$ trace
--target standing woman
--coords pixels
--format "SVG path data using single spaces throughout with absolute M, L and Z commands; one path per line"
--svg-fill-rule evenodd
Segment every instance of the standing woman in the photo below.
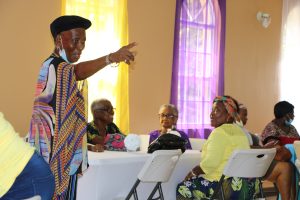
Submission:
M 183 182 L 179 183 L 177 187 L 177 200 L 211 199 L 214 193 L 220 179 L 225 166 L 234 150 L 239 149 L 248 149 L 250 148 L 248 140 L 246 136 L 240 127 L 233 122 L 235 121 L 239 121 L 238 110 L 238 106 L 236 100 L 229 96 L 219 96 L 214 99 L 212 111 L 210 115 L 211 121 L 211 126 L 215 128 L 210 135 L 203 147 L 201 157 L 201 162 L 191 170 Z M 239 178 L 234 178 L 230 177 L 230 178 L 225 179 L 225 199 L 234 199 L 236 200 L 253 199 L 255 194 L 255 179 L 251 180 Z
M 91 26 L 91 22 L 87 19 L 78 16 L 68 15 L 59 17 L 52 22 L 50 26 L 51 33 L 53 37 L 55 46 L 53 53 L 44 62 L 41 67 L 36 89 L 33 111 L 29 133 L 29 141 L 45 159 L 49 164 L 54 175 L 55 179 L 55 190 L 54 199 L 76 199 L 77 174 L 86 169 L 87 161 L 86 130 L 87 125 L 84 100 L 81 92 L 77 87 L 77 81 L 86 79 L 109 64 L 112 63 L 126 62 L 128 64 L 135 59 L 129 48 L 135 47 L 135 42 L 121 48 L 117 51 L 96 59 L 73 64 L 78 61 L 85 46 L 86 36 L 86 30 Z

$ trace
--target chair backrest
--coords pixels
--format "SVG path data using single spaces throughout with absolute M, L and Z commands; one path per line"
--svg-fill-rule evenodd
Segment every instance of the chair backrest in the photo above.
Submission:
M 142 182 L 167 182 L 169 179 L 176 165 L 179 158 L 182 153 L 180 149 L 176 150 L 156 150 L 156 151 L 152 153 L 152 155 L 146 162 L 141 170 L 138 175 L 138 179 Z
M 294 141 L 293 145 L 294 147 L 297 159 L 300 159 L 300 141 L 298 140 L 296 141 Z
M 224 169 L 223 174 L 230 177 L 252 178 L 257 177 L 263 177 L 266 173 L 271 163 L 274 158 L 276 153 L 276 148 L 271 148 L 273 149 L 256 149 L 240 150 L 236 150 L 234 151 L 229 159 L 227 164 Z
M 193 150 L 202 150 L 203 145 L 206 141 L 206 139 L 194 138 L 190 138 L 189 141 L 190 139 L 191 146 Z

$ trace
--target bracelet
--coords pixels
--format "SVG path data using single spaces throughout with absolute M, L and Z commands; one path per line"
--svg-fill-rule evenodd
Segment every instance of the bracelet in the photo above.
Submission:
M 194 176 L 198 176 L 192 171 L 194 170 L 191 170 L 191 174 Z
M 110 59 L 110 55 L 112 54 L 108 54 L 105 58 L 106 65 L 108 65 L 112 63 Z
M 110 58 L 111 54 L 108 54 L 105 58 L 106 65 L 111 65 L 111 67 L 118 67 L 119 64 L 115 62 L 113 62 Z M 113 63 L 115 64 L 112 64 Z

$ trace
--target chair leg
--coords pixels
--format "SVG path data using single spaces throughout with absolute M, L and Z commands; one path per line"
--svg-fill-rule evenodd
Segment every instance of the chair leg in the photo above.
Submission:
M 261 198 L 265 198 L 264 195 L 262 184 L 261 179 L 259 179 L 259 184 L 260 196 Z
M 220 197 L 224 200 L 225 199 L 224 195 L 223 186 L 222 188 L 223 181 L 225 177 L 223 174 L 222 177 L 221 177 L 217 186 L 215 189 L 214 193 L 211 198 L 212 199 L 219 199 Z M 221 196 L 220 194 L 221 192 Z
M 156 200 L 161 199 L 159 200 L 164 200 L 163 194 L 161 186 L 161 182 L 158 182 L 155 186 L 148 198 L 147 200 Z M 153 197 L 158 189 L 159 193 L 159 196 L 157 198 L 153 199 Z
M 138 200 L 138 197 L 136 189 L 135 189 L 133 194 L 134 198 L 134 200 Z
M 220 193 L 221 191 L 221 196 L 222 200 L 225 200 L 225 197 L 223 187 L 221 183 Z
M 158 187 L 159 191 L 161 200 L 164 200 L 163 194 L 162 190 L 161 183 L 159 183 L 159 189 Z
M 137 192 L 136 189 L 140 182 L 140 181 L 138 178 L 137 180 L 130 191 L 125 200 L 129 200 L 133 194 L 134 197 L 134 200 L 138 200 Z

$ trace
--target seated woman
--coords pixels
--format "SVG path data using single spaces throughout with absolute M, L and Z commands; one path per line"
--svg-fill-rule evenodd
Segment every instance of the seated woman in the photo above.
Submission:
M 264 178 L 266 180 L 275 183 L 281 195 L 281 200 L 289 200 L 292 195 L 292 200 L 295 195 L 292 187 L 293 174 L 293 168 L 290 162 L 284 162 L 289 160 L 289 153 L 287 149 L 278 145 L 274 140 L 278 141 L 275 136 L 270 136 L 266 138 L 264 142 L 269 143 L 266 146 L 263 145 L 257 136 L 251 133 L 243 127 L 243 129 L 247 135 L 248 133 L 249 144 L 254 148 L 276 148 L 277 152 L 274 160 L 268 170 Z M 239 104 L 239 114 L 240 118 L 244 125 L 246 125 L 248 118 L 247 119 L 248 112 L 247 108 L 243 104 Z M 274 141 L 270 143 L 267 142 L 268 138 L 272 139 Z
M 40 196 L 41 199 L 46 200 L 51 200 L 53 196 L 55 188 L 55 180 L 49 165 L 37 151 L 22 139 L 12 126 L 4 117 L 3 113 L 0 112 L 0 161 L 0 200 L 25 199 L 35 196 Z
M 95 145 L 96 146 L 89 147 L 89 150 L 99 152 L 106 150 L 122 151 L 126 151 L 124 143 L 125 135 L 122 134 L 117 126 L 113 123 L 114 109 L 110 101 L 106 99 L 100 99 L 94 101 L 91 106 L 91 110 L 93 115 L 93 121 L 88 124 L 87 129 L 88 143 Z
M 287 140 L 287 139 L 291 139 L 291 141 L 286 143 L 293 143 L 294 138 L 295 139 L 300 139 L 299 135 L 295 127 L 291 124 L 294 118 L 294 106 L 288 102 L 286 101 L 281 101 L 274 105 L 274 111 L 275 119 L 268 123 L 264 129 L 261 135 L 261 137 L 264 144 L 265 142 L 264 140 L 268 137 L 273 136 L 281 138 Z
M 239 111 L 238 113 L 240 118 L 240 122 L 235 122 L 240 126 L 241 126 L 243 130 L 248 138 L 250 146 L 253 147 L 259 147 L 261 144 L 260 138 L 256 135 L 250 132 L 244 127 L 246 124 L 248 120 L 248 112 L 247 107 L 243 104 L 239 103 Z
M 219 96 L 214 99 L 212 111 L 210 116 L 211 120 L 211 126 L 215 128 L 208 138 L 202 149 L 201 160 L 200 164 L 193 168 L 191 172 L 186 177 L 184 181 L 177 186 L 177 200 L 198 199 L 210 199 L 214 192 L 222 175 L 222 173 L 227 162 L 234 150 L 239 149 L 248 149 L 250 148 L 248 140 L 241 128 L 233 122 L 238 118 L 238 106 L 236 101 L 230 96 Z M 253 199 L 255 195 L 255 189 L 257 185 L 256 179 L 227 178 L 222 186 L 225 186 L 225 199 Z
M 176 130 L 176 125 L 178 118 L 178 110 L 174 105 L 170 104 L 164 104 L 160 106 L 159 113 L 159 118 L 161 127 L 160 130 L 156 130 L 149 133 L 150 136 L 149 141 L 149 145 L 161 135 L 171 131 L 171 130 L 175 130 L 179 133 L 181 137 L 185 139 L 187 142 L 185 146 L 186 149 L 191 149 L 191 145 L 188 136 L 182 131 Z

